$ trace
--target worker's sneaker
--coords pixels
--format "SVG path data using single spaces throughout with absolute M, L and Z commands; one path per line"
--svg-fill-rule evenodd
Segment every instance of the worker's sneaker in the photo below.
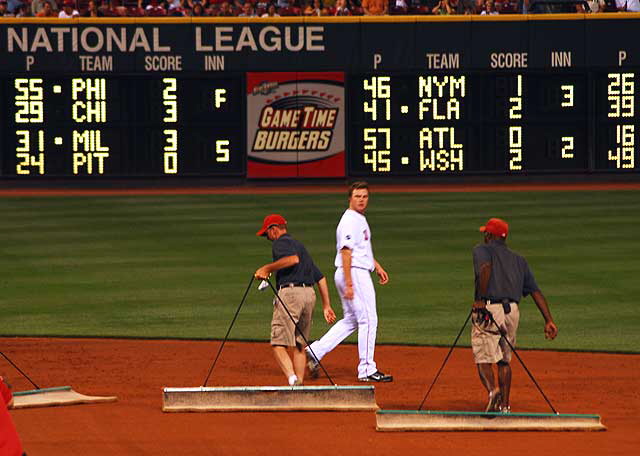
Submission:
M 501 406 L 500 408 L 500 412 L 504 414 L 510 414 L 511 412 L 511 407 L 509 406 Z
M 318 378 L 319 374 L 319 364 L 315 357 L 311 354 L 309 350 L 305 350 L 305 351 L 307 359 L 307 366 L 309 370 L 310 376 L 312 378 Z
M 376 372 L 366 377 L 361 377 L 360 376 L 359 381 L 364 382 L 392 382 L 394 378 L 390 375 L 386 375 L 383 373 L 379 371 Z
M 485 412 L 496 412 L 500 411 L 501 395 L 499 391 L 495 391 L 497 392 L 493 392 L 489 393 L 489 399 L 486 407 Z

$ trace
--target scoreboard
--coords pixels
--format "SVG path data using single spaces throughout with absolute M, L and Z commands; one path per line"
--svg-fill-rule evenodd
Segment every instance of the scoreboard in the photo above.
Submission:
M 7 118 L 2 161 L 2 176 L 113 176 L 242 175 L 244 167 L 242 127 L 243 123 L 241 78 L 186 79 L 173 77 L 73 77 L 15 77 L 4 81 Z
M 333 89 L 310 93 L 305 98 L 344 122 L 344 129 L 329 123 L 320 127 L 339 137 L 340 175 L 435 178 L 448 175 L 509 175 L 561 173 L 637 174 L 640 170 L 640 14 L 487 16 L 481 17 L 300 18 L 293 20 L 202 19 L 128 20 L 74 20 L 0 19 L 0 179 L 99 178 L 112 177 L 248 176 L 254 139 L 249 138 L 261 111 L 247 100 L 258 90 L 268 105 L 284 116 L 298 111 L 308 87 L 295 88 L 295 74 L 324 82 Z M 267 129 L 292 131 L 280 138 L 310 136 L 297 123 L 281 121 Z M 291 74 L 283 99 L 273 90 L 269 72 Z M 325 158 L 286 142 L 286 147 L 306 159 L 308 168 Z M 260 155 L 260 166 L 280 166 L 269 149 Z M 265 75 L 265 80 L 251 81 L 252 75 Z M 330 85 L 323 75 L 332 74 Z
M 473 173 L 519 173 L 542 172 L 633 171 L 640 165 L 640 122 L 636 113 L 640 106 L 639 73 L 624 71 L 591 74 L 572 72 L 514 72 L 422 73 L 405 74 L 399 73 L 359 75 L 351 79 L 350 96 L 353 125 L 350 170 L 355 175 L 419 175 Z

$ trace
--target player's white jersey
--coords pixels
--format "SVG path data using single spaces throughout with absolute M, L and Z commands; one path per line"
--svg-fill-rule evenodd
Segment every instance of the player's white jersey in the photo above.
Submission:
M 362 268 L 370 271 L 374 271 L 374 260 L 371 239 L 371 232 L 365 216 L 351 209 L 347 209 L 344 213 L 336 229 L 337 251 L 335 262 L 335 267 L 342 267 L 342 257 L 340 252 L 344 248 L 349 248 L 352 252 L 352 267 Z

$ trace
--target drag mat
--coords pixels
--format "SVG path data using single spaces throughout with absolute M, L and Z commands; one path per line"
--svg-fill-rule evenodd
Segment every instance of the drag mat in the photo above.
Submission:
M 12 408 L 16 409 L 59 406 L 74 405 L 94 403 L 113 402 L 117 401 L 117 397 L 113 396 L 89 396 L 78 393 L 69 386 L 62 386 L 42 389 L 13 392 L 14 400 Z
M 303 456 L 381 454 L 388 456 L 412 454 L 486 455 L 499 449 L 505 454 L 616 455 L 634 455 L 640 447 L 640 435 L 637 431 L 640 402 L 637 379 L 640 372 L 640 355 L 524 351 L 522 356 L 560 413 L 600 414 L 608 431 L 595 433 L 532 432 L 476 433 L 380 433 L 375 430 L 375 414 L 371 412 L 292 412 L 168 414 L 162 412 L 162 386 L 199 386 L 206 373 L 216 342 L 197 341 L 88 339 L 0 338 L 0 345 L 9 356 L 13 355 L 42 385 L 63 384 L 81 385 L 83 393 L 98 396 L 116 394 L 119 402 L 80 406 L 12 410 L 11 414 L 29 456 L 108 455 L 247 455 L 298 454 Z M 385 409 L 407 409 L 416 408 L 445 356 L 447 348 L 379 346 L 375 359 L 384 371 L 394 375 L 395 382 L 375 386 L 378 406 Z M 268 343 L 228 342 L 209 386 L 285 385 L 285 379 L 279 372 Z M 486 400 L 468 348 L 458 348 L 453 353 L 424 408 L 432 410 L 482 410 Z M 548 407 L 519 365 L 514 363 L 512 405 L 514 412 L 548 412 Z M 341 345 L 323 360 L 338 385 L 356 384 L 357 348 L 353 345 Z M 6 364 L 0 363 L 0 374 L 8 375 L 16 391 L 30 386 Z M 306 382 L 307 385 L 327 385 L 323 378 Z

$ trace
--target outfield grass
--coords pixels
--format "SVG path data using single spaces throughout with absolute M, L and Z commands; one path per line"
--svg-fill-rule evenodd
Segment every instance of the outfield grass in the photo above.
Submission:
M 289 220 L 290 232 L 305 243 L 321 269 L 330 279 L 334 308 L 341 309 L 333 286 L 335 227 L 347 201 L 343 194 L 322 195 L 160 196 L 8 198 L 0 200 L 3 268 L 2 279 L 0 335 L 48 335 L 223 338 L 253 271 L 270 259 L 270 242 L 254 236 L 265 214 L 280 212 Z M 542 320 L 530 297 L 523 303 L 519 345 L 523 347 L 640 352 L 640 321 L 637 300 L 640 295 L 640 193 L 636 191 L 585 192 L 372 194 L 368 217 L 372 230 L 376 257 L 391 275 L 390 285 L 378 288 L 379 342 L 450 345 L 467 315 L 473 292 L 471 249 L 481 239 L 477 229 L 489 216 L 505 217 L 511 224 L 510 246 L 526 256 L 550 305 L 561 332 L 555 342 L 544 341 Z M 235 339 L 265 340 L 269 338 L 270 295 L 253 289 L 230 336 Z M 312 336 L 319 337 L 326 329 L 318 305 Z M 467 333 L 461 343 L 469 345 Z

